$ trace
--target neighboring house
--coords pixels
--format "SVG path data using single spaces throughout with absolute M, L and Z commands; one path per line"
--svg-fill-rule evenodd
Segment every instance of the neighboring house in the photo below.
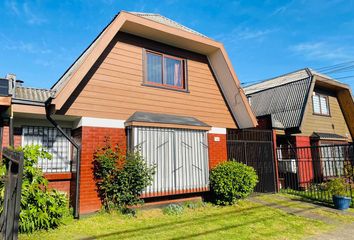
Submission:
M 9 129 L 13 131 L 15 145 L 41 144 L 55 156 L 51 161 L 44 159 L 39 162 L 51 182 L 51 186 L 70 193 L 76 201 L 77 214 L 93 212 L 100 208 L 92 172 L 92 161 L 95 150 L 103 145 L 107 136 L 112 143 L 118 143 L 124 148 L 132 149 L 139 146 L 143 156 L 148 163 L 157 165 L 157 171 L 152 186 L 145 190 L 143 197 L 148 198 L 204 192 L 208 190 L 208 174 L 210 168 L 227 159 L 226 134 L 227 129 L 253 128 L 257 124 L 223 45 L 199 33 L 158 14 L 136 13 L 121 11 L 54 85 L 51 89 L 35 89 L 16 85 L 9 109 L 4 104 L 3 118 L 11 126 L 4 128 L 4 145 L 8 144 Z M 80 146 L 80 154 L 76 154 L 75 147 L 57 130 L 56 123 L 62 128 L 64 133 L 72 137 Z M 78 155 L 80 164 L 75 160 Z
M 349 86 L 335 80 L 330 77 L 310 69 L 303 69 L 264 81 L 244 88 L 246 94 L 251 107 L 259 122 L 259 127 L 269 129 L 273 129 L 276 134 L 276 146 L 280 148 L 277 153 L 279 159 L 285 158 L 289 158 L 289 155 L 294 153 L 291 148 L 307 147 L 312 146 L 322 146 L 346 144 L 353 141 L 354 131 L 354 105 L 351 90 Z M 324 169 L 309 171 L 309 174 L 303 174 L 300 178 L 300 183 L 307 183 L 313 179 L 313 172 L 321 172 L 322 177 L 329 177 L 333 171 L 333 164 L 328 164 L 324 163 L 317 167 L 321 167 Z M 337 160 L 344 159 L 339 156 L 343 155 L 339 146 L 334 152 L 321 150 L 320 155 L 322 159 L 330 160 L 336 157 Z M 302 160 L 307 162 L 299 167 L 309 168 L 307 167 L 316 168 L 309 161 L 311 158 L 311 151 L 308 151 L 297 159 Z M 294 164 L 288 165 L 286 171 L 295 173 L 296 169 L 295 158 Z M 343 163 L 338 164 L 343 168 Z

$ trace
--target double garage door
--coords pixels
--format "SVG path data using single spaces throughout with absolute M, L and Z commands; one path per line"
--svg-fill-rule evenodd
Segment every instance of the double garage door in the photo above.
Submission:
M 207 135 L 206 131 L 180 129 L 157 128 L 151 127 L 131 127 L 130 132 L 132 146 L 140 151 L 145 161 L 151 166 L 156 166 L 156 171 L 152 185 L 145 190 L 145 194 L 150 195 L 150 194 L 163 193 L 169 194 L 198 191 L 202 191 L 208 188 L 209 170 Z

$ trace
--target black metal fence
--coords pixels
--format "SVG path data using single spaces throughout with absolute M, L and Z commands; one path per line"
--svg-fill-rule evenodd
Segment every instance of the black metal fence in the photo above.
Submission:
M 336 145 L 325 145 L 306 147 L 293 147 L 289 146 L 277 148 L 278 169 L 278 173 L 281 191 L 299 195 L 323 202 L 332 202 L 332 197 L 325 187 L 325 183 L 332 179 L 340 177 L 345 179 L 348 184 L 347 195 L 354 197 L 354 148 L 353 144 L 338 144 Z
M 272 131 L 266 130 L 229 130 L 227 134 L 227 144 L 228 158 L 245 164 L 253 167 L 256 171 L 259 178 L 259 182 L 255 188 L 255 192 L 276 192 L 275 167 L 273 142 L 272 139 L 273 138 Z
M 22 183 L 23 167 L 23 152 L 18 152 L 5 148 L 3 150 L 3 161 L 6 165 L 6 174 L 5 179 L 3 179 L 5 191 L 4 197 L 1 208 L 0 229 L 2 239 L 8 240 L 17 239 L 20 210 L 21 196 Z

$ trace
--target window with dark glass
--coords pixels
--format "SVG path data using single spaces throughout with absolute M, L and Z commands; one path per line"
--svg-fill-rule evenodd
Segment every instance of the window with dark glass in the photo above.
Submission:
M 313 112 L 316 114 L 324 115 L 328 116 L 329 114 L 329 107 L 328 98 L 327 96 L 316 93 L 314 93 L 313 96 Z
M 170 88 L 182 89 L 186 89 L 185 83 L 184 72 L 184 60 L 173 56 L 163 54 L 149 51 L 146 51 L 146 71 L 145 75 L 146 75 L 145 83 Z

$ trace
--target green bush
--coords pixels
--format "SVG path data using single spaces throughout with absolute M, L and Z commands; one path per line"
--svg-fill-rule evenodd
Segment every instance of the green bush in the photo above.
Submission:
M 54 190 L 47 189 L 48 182 L 44 177 L 42 171 L 36 166 L 40 157 L 41 158 L 52 159 L 51 155 L 47 152 L 41 149 L 41 147 L 37 145 L 31 145 L 25 147 L 16 149 L 16 151 L 23 151 L 24 155 L 24 166 L 21 201 L 21 208 L 19 224 L 19 231 L 25 233 L 34 232 L 32 231 L 43 229 L 47 230 L 58 226 L 62 223 L 63 217 L 69 214 L 68 205 L 68 201 L 66 195 Z M 4 179 L 6 172 L 6 168 L 7 162 L 3 162 L 0 172 L 1 178 L 0 190 L 1 194 L 0 196 L 1 206 L 4 200 Z M 0 210 L 2 213 L 2 207 Z
M 113 147 L 109 144 L 108 144 L 102 148 L 98 149 L 94 155 L 93 166 L 94 164 L 94 175 L 98 191 L 103 207 L 106 211 L 110 211 L 112 209 L 118 209 L 124 213 L 129 212 L 127 208 L 144 202 L 139 198 L 143 190 L 152 183 L 155 167 L 149 167 L 142 157 L 138 152 L 129 152 L 125 155 L 124 151 L 121 151 L 118 145 Z
M 220 164 L 211 170 L 210 177 L 210 185 L 213 196 L 216 204 L 221 205 L 228 205 L 233 204 L 239 199 L 245 198 L 251 193 L 258 182 L 258 176 L 253 168 L 244 164 L 233 161 L 229 161 Z
M 166 215 L 178 215 L 182 214 L 184 209 L 183 206 L 182 206 L 178 204 L 169 204 L 167 207 L 163 208 L 163 213 Z
M 325 183 L 325 188 L 330 194 L 338 196 L 348 196 L 348 193 L 349 185 L 344 178 L 334 178 Z

